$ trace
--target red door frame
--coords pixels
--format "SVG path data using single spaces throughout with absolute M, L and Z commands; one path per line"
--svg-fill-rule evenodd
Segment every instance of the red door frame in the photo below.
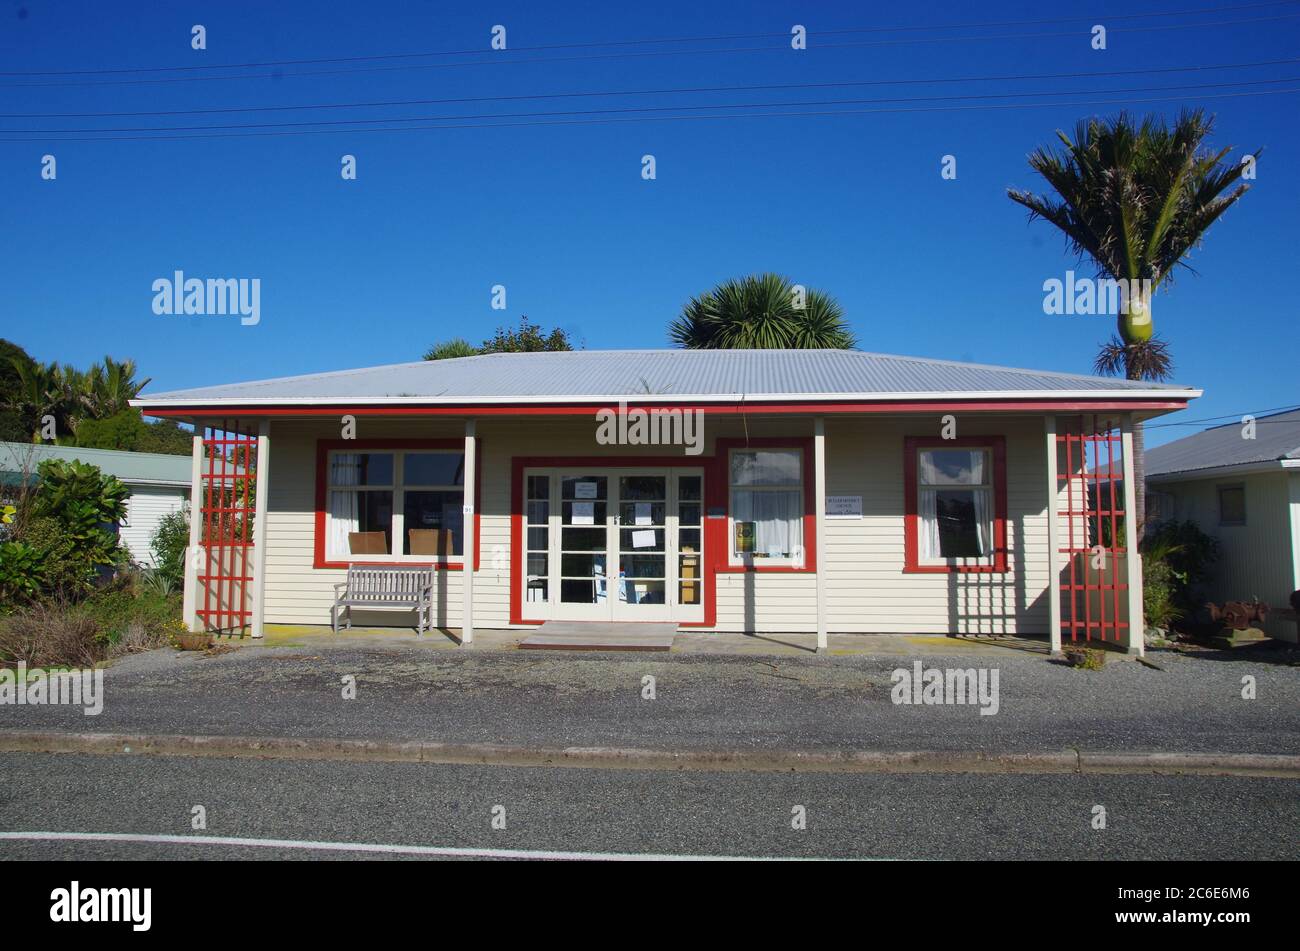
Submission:
M 703 570 L 705 589 L 703 621 L 681 622 L 680 626 L 710 628 L 717 624 L 716 582 L 718 574 L 754 572 L 766 573 L 815 572 L 816 526 L 812 462 L 812 436 L 793 437 L 718 438 L 714 456 L 636 456 L 512 457 L 511 484 L 509 598 L 510 623 L 514 625 L 541 624 L 543 620 L 523 617 L 522 575 L 519 562 L 523 547 L 524 519 L 524 473 L 528 468 L 699 468 L 704 470 L 704 535 L 706 552 Z M 731 565 L 727 529 L 729 518 L 729 478 L 726 470 L 731 448 L 797 448 L 803 452 L 805 559 L 802 567 Z M 721 510 L 723 517 L 710 518 L 708 513 Z

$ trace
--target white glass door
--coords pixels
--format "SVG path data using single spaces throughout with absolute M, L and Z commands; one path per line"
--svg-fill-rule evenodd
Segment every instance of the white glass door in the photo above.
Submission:
M 702 621 L 704 600 L 703 543 L 703 477 L 702 470 L 613 468 L 584 470 L 538 469 L 525 472 L 525 550 L 520 553 L 523 574 L 524 616 L 533 619 L 649 621 Z
M 671 618 L 669 599 L 669 477 L 665 472 L 624 472 L 617 476 L 617 547 L 615 551 L 618 585 L 613 616 L 619 620 L 667 620 Z

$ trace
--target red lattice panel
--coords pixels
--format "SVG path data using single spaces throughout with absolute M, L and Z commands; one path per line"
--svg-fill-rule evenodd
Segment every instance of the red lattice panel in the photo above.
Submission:
M 252 621 L 250 600 L 252 576 L 253 517 L 255 507 L 256 429 L 241 425 L 239 420 L 225 420 L 203 430 L 204 455 L 201 473 L 202 499 L 199 508 L 203 562 L 197 579 L 200 586 L 197 613 L 207 631 L 246 634 Z
M 1068 565 L 1060 574 L 1062 639 L 1124 642 L 1127 634 L 1127 558 L 1121 433 L 1115 428 L 1116 420 L 1093 415 L 1060 419 L 1056 438 L 1058 529 L 1058 553 L 1068 556 Z M 1101 567 L 1093 563 L 1100 555 Z

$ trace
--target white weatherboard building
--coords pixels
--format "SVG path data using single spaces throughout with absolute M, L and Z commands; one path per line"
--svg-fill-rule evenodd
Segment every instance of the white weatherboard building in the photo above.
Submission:
M 25 472 L 29 479 L 34 477 L 39 463 L 47 459 L 74 460 L 93 465 L 106 474 L 116 477 L 128 487 L 127 513 L 117 526 L 119 537 L 135 563 L 144 567 L 156 567 L 151 545 L 162 518 L 168 514 L 183 510 L 188 503 L 191 484 L 191 459 L 185 456 L 36 444 L 2 442 L 0 446 L 0 480 L 11 483 L 21 479 Z
M 1220 554 L 1212 569 L 1207 596 L 1216 602 L 1258 599 L 1276 607 L 1288 607 L 1290 594 L 1300 589 L 1300 409 L 1216 427 L 1147 451 L 1146 472 L 1151 507 L 1159 518 L 1191 520 L 1220 543 Z M 1263 628 L 1273 637 L 1297 641 L 1297 623 L 1277 617 L 1268 619 Z
M 1135 533 L 1118 531 L 1133 506 L 1121 499 L 1102 512 L 1087 512 L 1090 434 L 1110 432 L 1116 467 L 1132 423 L 1184 408 L 1200 391 L 1184 387 L 847 351 L 675 351 L 494 354 L 149 394 L 134 402 L 148 414 L 192 421 L 211 443 L 194 454 L 195 498 L 205 483 L 248 498 L 251 536 L 224 538 L 202 535 L 211 513 L 195 521 L 194 542 L 211 548 L 211 562 L 187 588 L 191 623 L 261 631 L 266 624 L 325 624 L 349 565 L 432 565 L 436 570 L 434 622 L 472 641 L 473 627 L 523 628 L 549 621 L 660 621 L 704 631 L 815 632 L 823 646 L 827 632 L 998 633 L 1106 637 L 1140 651 L 1140 566 L 1115 546 Z M 220 446 L 255 461 L 255 487 L 213 471 Z M 1117 558 L 1091 576 L 1078 555 L 1104 536 Z M 408 615 L 357 612 L 360 623 L 410 623 Z M 682 439 L 687 414 L 700 428 L 695 446 Z M 226 578 L 249 579 L 244 592 L 227 594 Z M 627 418 L 611 428 L 608 410 L 620 408 Z

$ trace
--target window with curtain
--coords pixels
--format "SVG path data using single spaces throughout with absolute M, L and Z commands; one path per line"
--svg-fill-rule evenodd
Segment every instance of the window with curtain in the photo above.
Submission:
M 773 449 L 769 450 L 734 450 L 730 457 L 730 500 L 731 558 L 733 562 L 801 562 L 803 547 L 803 510 L 802 455 L 800 450 Z
M 333 560 L 390 560 L 440 561 L 463 554 L 464 457 L 462 452 L 397 450 L 378 452 L 331 451 L 328 462 L 327 507 L 327 557 Z
M 938 564 L 954 559 L 990 559 L 993 554 L 993 479 L 990 450 L 984 448 L 919 449 L 917 470 L 918 546 L 921 563 Z

